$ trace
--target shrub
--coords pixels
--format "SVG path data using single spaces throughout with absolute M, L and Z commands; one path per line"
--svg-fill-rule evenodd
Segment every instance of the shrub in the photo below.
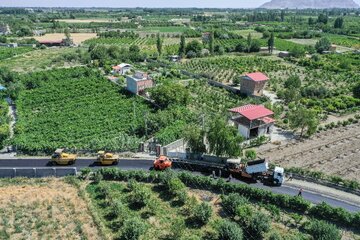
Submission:
M 87 179 L 90 173 L 91 173 L 91 169 L 88 167 L 81 169 L 80 172 L 80 178 L 83 179 Z
M 270 227 L 270 219 L 268 216 L 261 212 L 254 212 L 254 210 L 247 204 L 243 205 L 238 206 L 237 211 L 236 213 L 239 220 L 238 220 L 243 229 L 244 229 L 244 233 L 248 238 L 261 239 L 263 238 L 263 234 L 269 231 Z
M 269 240 L 282 240 L 283 239 L 281 235 L 277 232 L 273 232 L 269 237 Z
M 339 240 L 341 239 L 341 235 L 339 230 L 337 229 L 335 225 L 330 224 L 324 221 L 314 220 L 312 220 L 308 226 L 306 228 L 306 232 L 311 235 L 314 239 L 321 240 Z
M 222 202 L 222 206 L 224 210 L 232 216 L 235 216 L 237 207 L 245 204 L 248 203 L 248 199 L 244 198 L 246 197 L 241 196 L 237 193 L 231 193 L 227 196 L 223 195 L 221 196 Z
M 236 223 L 226 220 L 222 221 L 221 221 L 218 227 L 219 237 L 218 239 L 221 240 L 242 240 L 243 238 L 243 232 L 241 228 Z
M 146 226 L 143 222 L 143 221 L 137 218 L 132 218 L 125 221 L 121 232 L 121 238 L 119 239 L 128 240 L 138 240 L 142 234 L 144 234 L 146 230 Z
M 257 239 L 262 239 L 264 234 L 269 231 L 270 227 L 270 218 L 266 215 L 260 212 L 257 212 L 253 214 L 253 215 L 250 222 L 250 225 L 246 226 L 244 226 L 246 229 L 246 234 L 244 235 L 250 235 L 247 237 L 251 238 L 250 237 Z
M 255 150 L 253 149 L 248 149 L 250 150 L 246 150 L 245 153 L 245 157 L 250 160 L 252 160 L 256 159 L 257 155 Z
M 202 204 L 197 205 L 194 209 L 193 216 L 192 220 L 197 224 L 200 226 L 204 225 L 208 223 L 212 215 L 212 209 L 210 205 L 204 202 L 200 203 Z
M 102 176 L 101 172 L 97 171 L 93 176 L 93 182 L 97 184 L 100 183 L 103 178 L 103 174 Z
M 142 208 L 142 207 L 146 206 L 150 198 L 151 194 L 149 190 L 149 189 L 142 185 L 138 184 L 136 184 L 130 196 L 129 197 L 129 203 L 138 208 Z
M 172 178 L 167 182 L 167 186 L 166 186 L 170 194 L 174 196 L 178 194 L 181 191 L 185 189 L 185 184 L 178 178 Z

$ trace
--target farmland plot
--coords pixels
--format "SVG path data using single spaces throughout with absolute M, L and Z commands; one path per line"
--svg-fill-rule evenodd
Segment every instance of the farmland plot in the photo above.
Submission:
M 321 171 L 329 175 L 337 175 L 347 179 L 360 181 L 359 170 L 360 172 L 360 164 L 359 160 L 360 152 L 360 125 L 357 124 L 345 127 L 337 128 L 316 134 L 315 136 L 302 142 L 289 143 L 289 144 L 270 150 L 260 151 L 261 156 L 265 157 L 275 164 L 279 164 L 285 167 L 300 167 L 305 169 Z
M 57 179 L 36 180 L 24 179 L 17 179 L 13 180 L 0 180 L 0 239 L 80 239 L 87 239 L 91 240 L 100 239 L 97 228 L 88 210 L 87 204 L 79 197 L 77 189 L 62 181 Z
M 34 73 L 31 77 L 25 76 L 21 80 L 28 89 L 21 92 L 16 102 L 18 110 L 18 121 L 16 125 L 14 144 L 21 150 L 26 152 L 45 151 L 49 152 L 58 147 L 65 146 L 70 148 L 85 149 L 108 149 L 120 151 L 137 149 L 140 140 L 142 135 L 136 136 L 135 132 L 138 127 L 143 125 L 142 113 L 152 111 L 143 101 L 135 97 L 130 97 L 123 93 L 119 93 L 120 89 L 109 82 L 97 73 L 85 68 L 66 70 L 54 70 L 50 72 Z

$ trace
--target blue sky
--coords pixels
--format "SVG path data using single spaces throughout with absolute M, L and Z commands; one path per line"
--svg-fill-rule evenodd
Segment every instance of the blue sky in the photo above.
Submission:
M 62 0 L 0 0 L 0 6 L 11 7 L 17 6 L 24 7 L 161 7 L 198 7 L 231 8 L 253 8 L 257 7 L 266 2 L 271 0 L 129 0 Z M 359 4 L 360 4 L 360 0 L 354 0 Z

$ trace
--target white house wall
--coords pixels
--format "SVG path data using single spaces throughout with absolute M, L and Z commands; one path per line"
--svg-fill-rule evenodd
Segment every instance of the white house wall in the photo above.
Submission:
M 238 129 L 240 134 L 246 138 L 246 139 L 249 138 L 250 132 L 250 130 L 244 126 L 240 124 L 239 123 Z

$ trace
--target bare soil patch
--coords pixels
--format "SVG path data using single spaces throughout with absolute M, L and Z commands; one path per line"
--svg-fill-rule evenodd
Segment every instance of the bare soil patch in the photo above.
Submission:
M 25 180 L 15 184 L 7 184 L 0 187 L 0 239 L 96 239 L 100 239 L 98 233 L 97 229 L 88 211 L 87 205 L 78 195 L 78 190 L 58 179 L 50 179 L 48 180 L 41 180 L 43 183 L 37 183 L 38 180 Z
M 89 39 L 98 37 L 97 36 L 96 33 L 72 33 L 71 36 L 75 44 L 79 44 Z M 62 33 L 53 33 L 51 34 L 47 34 L 43 36 L 35 36 L 34 38 L 38 41 L 52 41 L 61 40 L 65 38 L 65 35 Z
M 284 167 L 299 167 L 315 171 L 321 171 L 329 175 L 333 174 L 348 179 L 360 181 L 360 124 L 356 124 L 348 126 L 337 128 L 318 133 L 311 138 L 300 141 L 294 140 L 283 145 L 269 149 L 259 151 L 259 155 L 268 159 L 273 163 L 278 164 Z

